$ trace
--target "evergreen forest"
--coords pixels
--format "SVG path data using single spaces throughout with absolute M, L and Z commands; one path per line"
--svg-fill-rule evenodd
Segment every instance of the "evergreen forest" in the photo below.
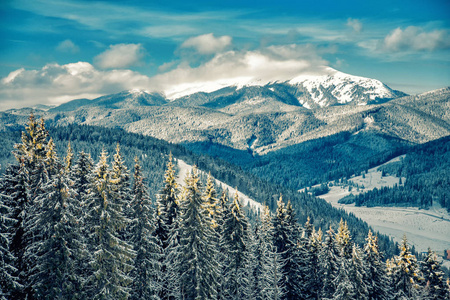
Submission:
M 191 155 L 180 146 L 163 147 L 164 143 L 142 144 L 140 148 L 131 147 L 146 139 L 138 135 L 126 135 L 128 141 L 110 136 L 122 131 L 76 126 L 54 130 L 54 136 L 47 131 L 44 120 L 36 120 L 32 114 L 19 141 L 11 148 L 16 162 L 7 166 L 0 181 L 0 264 L 0 299 L 290 299 L 450 299 L 450 284 L 435 253 L 429 250 L 426 256 L 417 259 L 405 237 L 397 249 L 392 250 L 392 242 L 371 232 L 360 220 L 327 206 L 323 200 L 270 184 L 238 169 L 229 168 L 226 163 L 199 156 L 183 157 Z M 263 203 L 263 210 L 252 213 L 242 206 L 238 194 L 231 195 L 214 184 L 213 177 L 223 179 Z M 177 166 L 173 156 L 184 159 L 196 166 L 188 173 L 182 186 L 177 183 Z M 204 179 L 196 167 L 211 170 L 211 175 Z M 104 143 L 100 149 L 92 147 L 90 139 Z

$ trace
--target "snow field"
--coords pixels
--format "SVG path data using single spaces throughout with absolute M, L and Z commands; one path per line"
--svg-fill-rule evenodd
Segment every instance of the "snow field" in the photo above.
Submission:
M 180 186 L 184 186 L 184 180 L 187 174 L 191 171 L 193 167 L 182 160 L 177 159 L 178 171 L 177 182 Z M 262 205 L 244 194 L 238 191 L 237 190 L 240 201 L 243 207 L 248 205 L 252 210 L 262 212 Z M 215 186 L 221 186 L 223 190 L 229 190 L 229 197 L 234 197 L 235 193 L 236 193 L 236 189 L 214 178 L 215 182 Z M 200 170 L 198 171 L 204 175 L 208 175 L 204 171 Z
M 373 229 L 389 236 L 397 242 L 401 241 L 405 233 L 408 240 L 419 252 L 425 252 L 429 247 L 440 255 L 444 249 L 450 249 L 450 215 L 438 203 L 434 203 L 433 207 L 428 210 L 420 209 L 416 207 L 357 207 L 353 204 L 349 205 L 339 204 L 338 200 L 350 194 L 347 186 L 332 186 L 327 194 L 319 196 L 337 208 L 341 208 L 368 223 Z M 376 166 L 375 168 L 369 169 L 365 177 L 359 176 L 354 177 L 348 180 L 359 185 L 364 185 L 364 189 L 359 189 L 353 188 L 351 193 L 356 194 L 369 190 L 386 186 L 392 186 L 399 183 L 399 178 L 391 176 L 383 176 Z M 384 164 L 395 162 L 400 160 L 402 156 L 399 156 Z

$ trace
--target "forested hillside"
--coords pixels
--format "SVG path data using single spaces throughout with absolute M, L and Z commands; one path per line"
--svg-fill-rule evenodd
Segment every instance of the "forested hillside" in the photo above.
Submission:
M 273 213 L 266 207 L 254 224 L 249 223 L 237 195 L 230 200 L 225 192 L 219 196 L 210 177 L 205 184 L 200 179 L 196 168 L 187 176 L 183 188 L 175 182 L 176 171 L 171 156 L 164 158 L 162 148 L 183 151 L 180 147 L 164 147 L 164 142 L 144 143 L 146 138 L 139 135 L 126 135 L 119 131 L 81 126 L 54 132 L 60 141 L 70 137 L 71 144 L 93 143 L 92 136 L 106 145 L 113 144 L 115 149 L 110 153 L 104 148 L 93 157 L 84 151 L 74 153 L 75 146 L 67 146 L 65 155 L 59 154 L 52 135 L 46 131 L 44 121 L 36 121 L 32 115 L 13 152 L 16 162 L 5 169 L 1 182 L 0 254 L 2 258 L 0 273 L 0 296 L 5 299 L 315 299 L 416 299 L 420 298 L 445 299 L 450 296 L 437 255 L 430 250 L 421 263 L 412 253 L 405 237 L 396 254 L 384 264 L 384 255 L 380 250 L 378 238 L 368 231 L 363 244 L 354 242 L 364 230 L 361 221 L 330 208 L 328 216 L 314 208 L 321 200 L 303 194 L 286 201 L 292 193 L 281 188 L 275 192 L 286 191 L 283 197 L 278 194 Z M 156 160 L 156 171 L 163 164 L 158 192 L 150 195 L 141 163 L 152 150 L 160 154 L 148 162 L 150 168 Z M 204 156 L 193 159 L 198 165 L 215 166 L 219 174 L 243 181 L 245 172 L 231 169 Z M 262 191 L 276 190 L 261 179 L 251 186 L 248 179 L 242 184 L 250 192 L 265 185 Z M 125 156 L 135 154 L 142 150 L 141 157 L 135 155 L 132 169 L 126 166 Z M 298 218 L 311 213 L 315 219 L 314 224 L 308 218 L 302 227 L 298 222 Z M 325 234 L 316 224 L 331 224 Z M 337 226 L 334 220 L 338 217 L 344 217 Z M 144 150 L 138 148 L 140 140 Z
M 281 194 L 292 202 L 300 223 L 304 223 L 310 216 L 312 224 L 318 228 L 326 229 L 330 226 L 336 226 L 342 218 L 347 221 L 351 232 L 356 242 L 362 245 L 368 231 L 367 225 L 353 216 L 334 208 L 324 200 L 277 185 L 261 179 L 254 175 L 245 172 L 238 167 L 226 162 L 203 155 L 197 155 L 193 154 L 181 146 L 138 134 L 128 133 L 121 129 L 113 129 L 81 125 L 70 125 L 66 127 L 49 127 L 50 134 L 54 140 L 58 153 L 65 155 L 69 141 L 75 154 L 82 150 L 91 154 L 92 158 L 98 157 L 103 149 L 113 154 L 119 142 L 124 158 L 124 162 L 130 170 L 133 166 L 135 155 L 141 160 L 143 172 L 147 178 L 150 196 L 154 197 L 161 187 L 165 164 L 170 152 L 175 157 L 208 172 L 215 178 L 235 187 L 240 191 L 259 202 L 267 204 L 271 210 L 275 210 L 277 200 Z M 2 138 L 10 148 L 2 152 L 3 161 L 15 162 L 10 150 L 14 144 L 20 142 L 20 131 L 4 133 Z M 395 253 L 396 247 L 384 236 L 380 236 L 381 247 L 390 257 Z
M 406 181 L 402 185 L 389 188 L 378 189 L 356 196 L 355 201 L 356 205 L 376 206 L 395 205 L 408 205 L 428 208 L 433 205 L 434 201 L 446 208 L 450 213 L 450 137 L 446 137 L 438 140 L 414 147 L 409 151 L 403 159 L 396 163 L 387 165 L 380 168 L 384 173 L 400 177 L 406 177 Z

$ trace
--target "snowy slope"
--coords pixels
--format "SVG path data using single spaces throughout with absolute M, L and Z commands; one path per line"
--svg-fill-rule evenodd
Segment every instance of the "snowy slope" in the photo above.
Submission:
M 405 95 L 404 93 L 393 90 L 378 80 L 346 74 L 330 68 L 325 68 L 323 75 L 300 75 L 287 81 L 277 81 L 273 82 L 261 80 L 249 77 L 242 77 L 223 79 L 204 82 L 199 82 L 180 85 L 175 86 L 165 91 L 166 97 L 170 100 L 175 100 L 190 95 L 194 95 L 198 93 L 209 94 L 227 87 L 233 87 L 236 91 L 253 87 L 264 87 L 275 93 L 281 91 L 285 94 L 297 98 L 299 104 L 307 108 L 324 107 L 332 105 L 354 103 L 360 105 L 364 105 L 369 103 L 382 102 Z
M 450 248 L 450 215 L 435 200 L 433 206 L 429 210 L 425 210 L 414 207 L 356 207 L 354 204 L 348 205 L 341 204 L 337 201 L 350 194 L 347 186 L 333 186 L 327 194 L 319 196 L 337 208 L 341 208 L 368 223 L 373 229 L 391 237 L 397 242 L 401 241 L 405 233 L 409 242 L 414 245 L 417 251 L 424 252 L 430 247 L 434 251 L 441 252 L 445 249 Z M 357 191 L 354 189 L 350 192 L 354 194 L 386 186 L 392 186 L 399 183 L 399 178 L 390 176 L 381 176 L 382 172 L 377 170 L 379 166 L 369 169 L 365 177 L 357 176 L 350 179 L 353 182 L 359 185 L 364 185 L 364 189 Z M 399 160 L 403 156 L 400 156 L 384 164 L 388 164 Z
M 329 74 L 317 76 L 307 76 L 303 75 L 296 77 L 289 81 L 289 84 L 296 86 L 309 92 L 313 101 L 321 107 L 328 106 L 332 104 L 345 104 L 353 101 L 360 105 L 364 105 L 371 101 L 396 98 L 405 94 L 393 90 L 378 80 L 346 74 L 330 68 L 328 68 Z
M 184 180 L 187 174 L 191 171 L 193 167 L 182 160 L 177 159 L 178 171 L 177 182 L 180 186 L 184 186 Z M 249 197 L 238 191 L 237 192 L 241 203 L 244 207 L 248 205 L 250 208 L 256 212 L 262 212 L 262 205 Z M 228 190 L 230 195 L 229 197 L 233 197 L 236 193 L 236 189 L 214 178 L 216 186 L 221 186 L 223 190 Z M 203 175 L 206 175 L 206 173 L 200 170 Z

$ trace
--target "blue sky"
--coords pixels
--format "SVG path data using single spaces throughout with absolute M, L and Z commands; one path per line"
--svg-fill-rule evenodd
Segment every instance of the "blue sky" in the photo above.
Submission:
M 239 77 L 254 78 L 258 76 L 285 79 L 298 74 L 320 73 L 323 68 L 328 66 L 346 73 L 379 79 L 391 87 L 412 94 L 450 86 L 450 2 L 445 0 L 379 1 L 264 1 L 135 1 L 7 0 L 0 3 L 0 110 L 37 104 L 57 104 L 76 98 L 90 98 L 127 89 L 138 88 L 153 91 L 177 91 L 193 84 L 200 85 L 208 81 Z

